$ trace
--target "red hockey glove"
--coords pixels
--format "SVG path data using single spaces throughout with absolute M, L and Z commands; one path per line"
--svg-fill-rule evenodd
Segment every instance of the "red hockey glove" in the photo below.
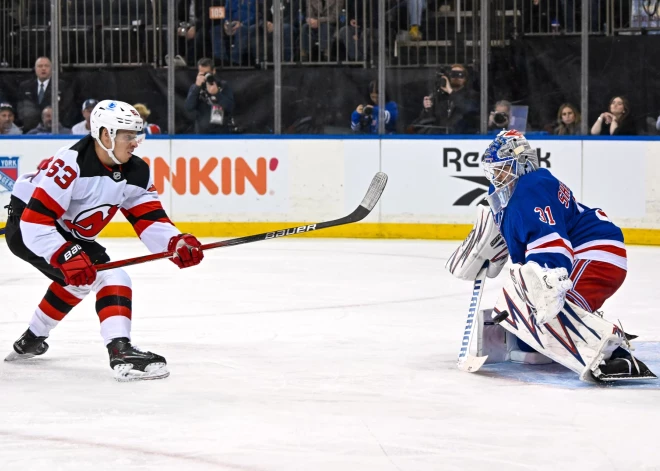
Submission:
M 200 242 L 191 234 L 179 234 L 179 235 L 172 237 L 169 242 L 167 252 L 175 252 L 171 259 L 180 268 L 184 268 L 196 265 L 200 263 L 204 257 Z
M 61 270 L 66 283 L 73 286 L 79 286 L 92 284 L 95 280 L 97 274 L 96 269 L 89 258 L 82 249 L 80 245 L 67 242 L 55 253 L 51 259 L 51 265 Z

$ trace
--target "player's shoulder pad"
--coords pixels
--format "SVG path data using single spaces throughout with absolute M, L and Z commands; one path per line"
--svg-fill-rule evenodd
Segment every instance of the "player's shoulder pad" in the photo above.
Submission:
M 80 170 L 79 174 L 81 177 L 88 176 L 95 173 L 98 159 L 95 152 L 94 141 L 90 134 L 67 148 L 62 148 L 67 154 L 68 158 L 73 158 L 75 162 Z
M 53 156 L 50 160 L 49 165 L 52 165 L 52 162 L 58 160 L 64 163 L 57 166 L 61 167 L 70 167 L 74 169 L 78 175 L 80 174 L 79 155 L 78 151 L 67 146 L 59 149 Z
M 122 168 L 127 184 L 136 186 L 148 190 L 150 179 L 150 168 L 144 160 L 134 154 L 131 158 Z
M 537 205 L 552 195 L 556 196 L 560 184 L 559 180 L 555 177 L 546 169 L 539 169 L 535 171 L 524 175 L 520 177 L 509 205 L 522 206 L 527 206 L 531 204 Z

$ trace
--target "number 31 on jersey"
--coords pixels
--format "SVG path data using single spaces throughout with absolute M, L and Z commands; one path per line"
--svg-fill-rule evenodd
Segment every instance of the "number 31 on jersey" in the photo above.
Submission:
M 538 214 L 541 221 L 550 225 L 555 225 L 556 223 L 553 217 L 552 212 L 550 206 L 546 206 L 545 208 L 538 207 L 534 208 L 534 212 Z

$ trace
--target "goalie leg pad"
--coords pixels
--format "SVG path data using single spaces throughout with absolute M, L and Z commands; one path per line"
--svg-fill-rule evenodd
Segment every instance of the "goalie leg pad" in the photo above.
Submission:
M 624 343 L 623 334 L 618 326 L 595 314 L 588 312 L 569 302 L 565 303 L 558 315 L 545 324 L 538 324 L 532 310 L 519 294 L 511 278 L 507 277 L 492 314 L 495 317 L 505 312 L 509 314 L 499 323 L 502 327 L 542 354 L 577 373 L 582 381 L 593 381 L 592 372 L 604 360 L 609 359 L 613 351 Z
M 552 360 L 530 348 L 522 349 L 516 336 L 508 332 L 496 322 L 493 322 L 492 309 L 479 310 L 476 329 L 478 329 L 478 347 L 477 356 L 488 356 L 486 364 L 499 363 L 509 361 L 526 364 L 547 364 L 552 363 Z

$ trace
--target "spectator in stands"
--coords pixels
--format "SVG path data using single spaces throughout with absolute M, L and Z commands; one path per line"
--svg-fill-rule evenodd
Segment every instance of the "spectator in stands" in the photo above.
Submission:
M 42 112 L 41 117 L 41 121 L 37 127 L 33 129 L 26 133 L 27 135 L 60 134 L 71 134 L 71 130 L 59 124 L 59 128 L 57 133 L 52 133 L 52 107 L 47 105 Z
M 564 23 L 563 27 L 566 32 L 571 33 L 580 31 L 582 27 L 575 28 L 575 21 L 580 25 L 581 17 L 581 0 L 577 1 L 577 10 L 575 0 L 561 0 L 562 9 L 559 18 L 559 23 Z M 590 0 L 590 17 L 589 32 L 604 32 L 605 12 L 601 11 L 605 5 L 605 0 Z M 535 0 L 537 3 L 539 0 Z
M 151 113 L 150 109 L 144 104 L 140 103 L 133 104 L 133 106 L 138 112 L 143 120 L 143 129 L 146 134 L 161 134 L 161 128 L 156 124 L 148 123 L 147 120 Z
M 624 96 L 616 96 L 611 99 L 609 106 L 609 111 L 601 113 L 591 129 L 591 135 L 636 135 L 637 131 L 631 115 L 629 101 Z
M 423 11 L 426 7 L 427 0 L 407 0 L 408 14 L 410 27 L 409 30 L 409 36 L 411 40 L 416 41 L 422 40 L 422 34 L 420 30 L 420 27 L 422 23 L 422 17 Z
M 232 115 L 234 107 L 234 97 L 233 92 L 226 81 L 217 78 L 214 62 L 207 58 L 203 58 L 198 61 L 198 73 L 195 83 L 191 85 L 185 103 L 185 110 L 195 113 L 195 133 L 200 134 L 221 134 L 233 132 L 234 126 Z
M 215 23 L 213 27 L 213 39 L 214 57 L 215 61 L 221 65 L 246 65 L 242 60 L 244 56 L 250 49 L 250 43 L 256 35 L 257 7 L 257 0 L 227 0 L 225 8 L 225 17 L 224 21 Z
M 282 28 L 282 60 L 286 62 L 294 61 L 295 47 L 298 42 L 298 35 L 300 28 L 300 14 L 305 0 L 281 0 L 280 5 Z M 265 10 L 264 14 L 266 31 L 269 44 L 268 52 L 272 57 L 273 45 L 273 24 L 274 20 L 273 13 L 274 4 L 273 0 L 265 0 Z M 257 56 L 255 52 L 258 38 L 255 37 L 253 43 L 253 55 Z
M 565 103 L 560 106 L 558 110 L 556 127 L 553 130 L 553 134 L 558 135 L 576 135 L 580 134 L 581 115 L 578 109 L 573 105 L 569 103 Z
M 0 103 L 0 135 L 18 135 L 23 134 L 22 130 L 14 124 L 14 117 L 15 119 L 14 109 L 12 105 L 8 103 Z
M 36 77 L 22 82 L 19 86 L 18 116 L 23 124 L 23 128 L 26 132 L 37 126 L 41 119 L 41 113 L 46 106 L 51 106 L 51 60 L 47 57 L 39 57 L 35 62 L 34 68 Z M 60 120 L 66 125 L 70 120 L 68 108 L 70 104 L 71 88 L 66 86 L 65 82 L 60 80 L 58 84 L 59 90 Z
M 96 99 L 90 99 L 85 100 L 82 106 L 82 113 L 84 120 L 74 125 L 71 131 L 72 135 L 84 135 L 90 133 L 90 124 L 91 112 L 98 102 Z
M 433 92 L 423 98 L 423 109 L 419 117 L 412 125 L 413 132 L 429 134 L 473 134 L 478 132 L 479 100 L 477 93 L 468 86 L 468 72 L 465 66 L 461 64 L 454 64 L 448 72 L 442 71 L 437 73 Z
M 656 124 L 656 130 L 660 132 L 660 116 L 659 114 Z
M 365 52 L 365 42 L 367 51 L 371 49 L 377 37 L 378 19 L 377 4 L 369 0 L 347 0 L 346 13 L 348 24 L 344 26 L 339 30 L 338 37 L 340 44 L 342 44 L 346 51 L 346 57 L 351 61 L 363 61 L 367 59 L 367 55 Z
M 351 119 L 351 128 L 354 132 L 368 134 L 378 134 L 378 125 L 379 109 L 378 104 L 379 94 L 377 81 L 371 81 L 368 86 L 369 96 L 369 100 L 364 104 L 360 104 L 352 114 Z M 390 134 L 396 132 L 396 128 L 398 115 L 398 108 L 396 103 L 390 100 L 386 93 L 386 101 L 384 113 L 385 121 L 385 133 Z
M 180 22 L 177 30 L 179 38 L 184 38 L 186 59 L 183 61 L 190 64 L 195 63 L 197 57 L 206 55 L 206 52 L 211 51 L 212 43 L 212 34 L 211 34 L 213 22 L 209 15 L 209 8 L 217 6 L 224 6 L 225 0 L 179 0 L 177 7 L 177 18 L 187 20 Z M 163 36 L 164 43 L 165 45 L 167 37 Z
M 506 100 L 501 100 L 495 103 L 494 110 L 490 112 L 488 122 L 488 129 L 491 131 L 496 131 L 498 132 L 504 129 L 509 129 L 511 118 L 511 103 Z M 522 129 L 521 132 L 526 131 Z
M 305 24 L 303 24 L 301 32 L 302 45 L 301 56 L 302 61 L 308 61 L 313 52 L 315 52 L 317 45 L 321 58 L 326 61 L 330 60 L 330 49 L 343 4 L 343 0 L 308 0 Z

